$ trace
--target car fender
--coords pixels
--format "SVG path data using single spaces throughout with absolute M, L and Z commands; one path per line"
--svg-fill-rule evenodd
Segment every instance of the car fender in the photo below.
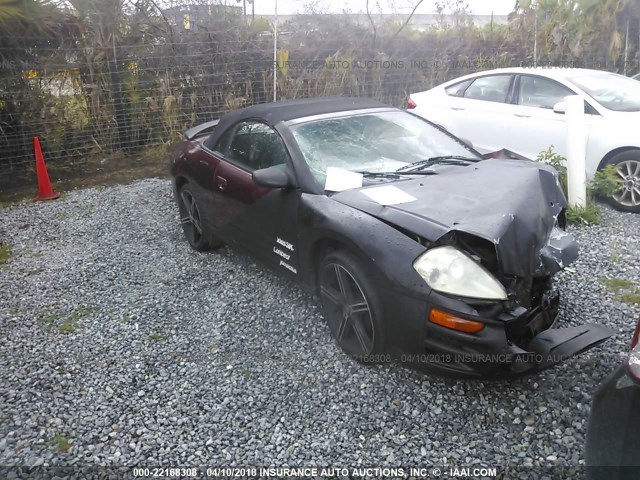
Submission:
M 310 285 L 315 285 L 315 274 L 318 260 L 318 249 L 324 243 L 343 246 L 374 266 L 384 276 L 386 289 L 410 291 L 417 297 L 426 299 L 430 292 L 429 288 L 413 267 L 413 261 L 427 249 L 422 244 L 390 225 L 366 213 L 335 201 L 324 195 L 302 194 L 299 218 L 300 226 L 298 243 L 301 254 L 300 259 L 301 270 L 306 273 L 305 278 Z

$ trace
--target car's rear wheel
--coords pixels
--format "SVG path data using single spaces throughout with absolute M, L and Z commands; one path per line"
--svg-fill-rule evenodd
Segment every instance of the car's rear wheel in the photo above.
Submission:
M 321 262 L 318 277 L 318 289 L 326 320 L 333 336 L 344 351 L 353 358 L 360 362 L 369 364 L 383 362 L 384 333 L 381 307 L 371 280 L 371 274 L 354 255 L 341 251 L 328 253 Z
M 196 198 L 190 185 L 186 184 L 178 191 L 178 203 L 181 222 L 184 234 L 191 247 L 197 251 L 204 251 L 216 246 L 210 243 L 210 235 L 208 235 L 202 218 L 200 207 Z
M 621 188 L 606 200 L 615 208 L 622 211 L 640 213 L 640 150 L 635 150 L 618 153 L 608 160 L 607 165 L 614 165 L 617 173 L 621 180 Z

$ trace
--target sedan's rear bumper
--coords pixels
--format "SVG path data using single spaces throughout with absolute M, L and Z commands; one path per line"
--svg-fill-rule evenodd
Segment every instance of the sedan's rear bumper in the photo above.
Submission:
M 624 366 L 620 366 L 606 379 L 593 396 L 590 419 L 588 427 L 585 454 L 585 459 L 588 466 L 588 477 L 593 480 L 640 479 L 640 385 L 629 377 Z

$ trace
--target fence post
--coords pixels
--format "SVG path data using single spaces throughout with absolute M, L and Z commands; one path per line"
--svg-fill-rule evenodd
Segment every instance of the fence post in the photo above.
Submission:
M 586 123 L 584 101 L 580 96 L 575 95 L 565 97 L 566 119 L 567 127 L 566 131 L 567 153 L 567 168 L 568 202 L 571 207 L 582 206 L 586 206 Z
M 277 0 L 275 0 L 274 12 L 275 14 L 274 24 L 273 39 L 273 63 L 274 61 L 273 70 L 273 101 L 276 102 L 277 100 L 277 74 L 278 70 L 277 51 L 278 22 L 277 4 Z

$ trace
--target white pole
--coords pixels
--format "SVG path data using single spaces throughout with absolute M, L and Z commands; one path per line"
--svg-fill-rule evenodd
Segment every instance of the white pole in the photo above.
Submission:
M 624 63 L 624 70 L 623 70 L 625 77 L 627 74 L 628 55 L 629 49 L 629 36 L 630 22 L 628 19 L 627 21 L 625 39 Z
M 586 206 L 586 119 L 584 109 L 584 100 L 579 96 L 574 95 L 565 97 L 567 132 L 566 136 L 567 148 L 567 170 L 568 198 L 569 205 L 573 207 L 580 206 Z
M 537 68 L 537 45 L 538 25 L 538 17 L 537 8 L 535 12 L 534 25 L 534 62 L 533 66 Z
M 278 21 L 277 4 L 277 0 L 275 0 L 275 10 L 274 31 L 273 54 L 273 60 L 274 64 L 273 71 L 273 102 L 277 101 L 277 72 L 278 68 L 277 59 L 277 47 Z

